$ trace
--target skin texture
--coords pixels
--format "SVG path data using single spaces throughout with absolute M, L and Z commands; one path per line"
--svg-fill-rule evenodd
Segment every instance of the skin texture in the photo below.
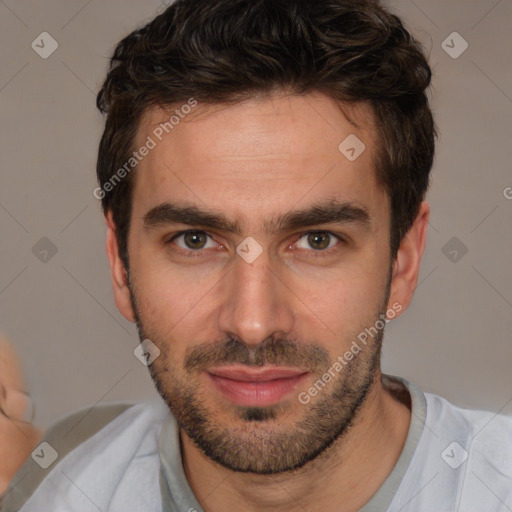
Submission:
M 334 100 L 318 92 L 300 96 L 279 93 L 233 105 L 199 106 L 141 161 L 136 171 L 131 225 L 128 244 L 130 266 L 129 279 L 120 259 L 111 215 L 107 215 L 107 246 L 117 307 L 128 320 L 137 322 L 141 339 L 149 338 L 162 352 L 150 367 L 155 384 L 180 423 L 183 461 L 188 481 L 205 510 L 290 511 L 357 510 L 370 499 L 390 473 L 402 450 L 410 421 L 410 409 L 382 386 L 379 361 L 382 330 L 306 405 L 298 400 L 351 345 L 357 336 L 397 303 L 402 313 L 412 300 L 424 246 L 430 207 L 425 202 L 393 262 L 389 250 L 390 215 L 389 198 L 374 178 L 373 161 L 376 138 L 371 110 L 364 104 L 345 106 L 342 111 Z M 221 363 L 280 365 L 304 369 L 310 373 L 295 390 L 274 406 L 254 408 L 236 406 L 212 388 L 204 370 Z M 370 222 L 330 223 L 269 232 L 263 228 L 269 220 L 334 198 L 366 209 Z M 240 233 L 183 224 L 160 224 L 145 228 L 144 217 L 153 208 L 165 202 L 183 202 L 223 215 L 240 225 Z M 143 118 L 135 146 L 141 146 L 157 125 L 167 119 L 170 114 L 156 109 Z M 366 149 L 353 163 L 337 150 L 340 143 L 352 133 L 365 143 Z M 235 250 L 250 235 L 261 246 L 262 254 L 249 265 Z M 321 250 L 307 237 L 311 231 L 335 234 Z M 174 236 L 187 229 L 203 230 L 208 236 L 201 239 Z
M 11 479 L 34 448 L 41 436 L 41 432 L 32 425 L 16 420 L 23 417 L 24 409 L 27 405 L 19 391 L 24 391 L 25 389 L 18 357 L 12 345 L 5 338 L 0 335 L 0 382 L 2 393 L 0 393 L 0 407 L 10 414 L 11 420 L 0 413 L 0 494 L 5 492 Z

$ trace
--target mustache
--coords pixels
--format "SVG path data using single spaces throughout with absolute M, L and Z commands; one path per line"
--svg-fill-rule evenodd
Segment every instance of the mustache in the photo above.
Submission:
M 315 343 L 309 344 L 299 343 L 295 341 L 272 337 L 255 346 L 250 346 L 236 339 L 232 338 L 211 343 L 204 343 L 197 345 L 188 351 L 185 357 L 184 366 L 187 371 L 193 373 L 200 373 L 209 367 L 230 364 L 238 364 L 255 367 L 259 367 L 267 365 L 284 366 L 295 366 L 304 367 L 313 373 L 319 373 L 330 366 L 329 353 L 320 345 Z

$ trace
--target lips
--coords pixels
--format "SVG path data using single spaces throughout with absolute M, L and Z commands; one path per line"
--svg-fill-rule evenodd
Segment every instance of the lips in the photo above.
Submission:
M 222 377 L 240 381 L 251 382 L 259 382 L 292 377 L 308 372 L 302 369 L 284 368 L 265 368 L 250 370 L 238 367 L 224 367 L 222 368 L 209 369 L 209 373 Z
M 275 404 L 281 401 L 288 395 L 297 388 L 301 381 L 305 379 L 309 373 L 305 369 L 285 367 L 270 367 L 254 369 L 237 366 L 227 366 L 209 369 L 206 375 L 216 390 L 225 398 L 236 405 L 249 406 L 263 406 Z

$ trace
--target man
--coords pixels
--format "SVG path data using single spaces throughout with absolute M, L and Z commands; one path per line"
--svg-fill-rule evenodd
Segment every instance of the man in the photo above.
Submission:
M 102 202 L 107 228 L 107 247 L 117 308 L 128 320 L 136 322 L 150 371 L 163 402 L 95 408 L 61 421 L 46 435 L 44 448 L 56 453 L 49 467 L 40 469 L 30 459 L 13 480 L 3 510 L 42 511 L 341 511 L 497 511 L 512 508 L 510 418 L 460 409 L 400 378 L 380 374 L 380 355 L 385 324 L 405 311 L 413 298 L 426 239 L 429 205 L 424 201 L 433 160 L 436 131 L 426 95 L 432 74 L 421 48 L 394 15 L 372 0 L 177 0 L 160 16 L 119 43 L 97 102 L 107 121 L 98 154 L 98 188 L 93 192 Z

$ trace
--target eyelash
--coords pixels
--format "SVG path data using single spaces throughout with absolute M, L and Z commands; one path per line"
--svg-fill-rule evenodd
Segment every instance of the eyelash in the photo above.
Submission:
M 340 244 L 346 244 L 347 242 L 342 236 L 326 230 L 312 230 L 300 234 L 295 243 L 297 242 L 305 236 L 316 233 L 317 234 L 326 234 L 337 239 Z M 307 254 L 305 258 L 314 258 L 321 257 L 325 255 L 330 255 L 333 251 L 337 250 L 339 243 L 334 246 L 328 249 L 320 250 L 315 250 L 313 249 L 309 251 L 305 250 Z M 175 233 L 175 234 L 163 243 L 168 246 L 178 238 L 191 233 L 205 233 L 208 237 L 213 238 L 208 232 L 201 230 L 186 230 Z M 186 250 L 179 247 L 177 247 L 177 252 L 188 257 L 204 257 L 205 249 L 199 249 L 195 250 L 191 249 Z

